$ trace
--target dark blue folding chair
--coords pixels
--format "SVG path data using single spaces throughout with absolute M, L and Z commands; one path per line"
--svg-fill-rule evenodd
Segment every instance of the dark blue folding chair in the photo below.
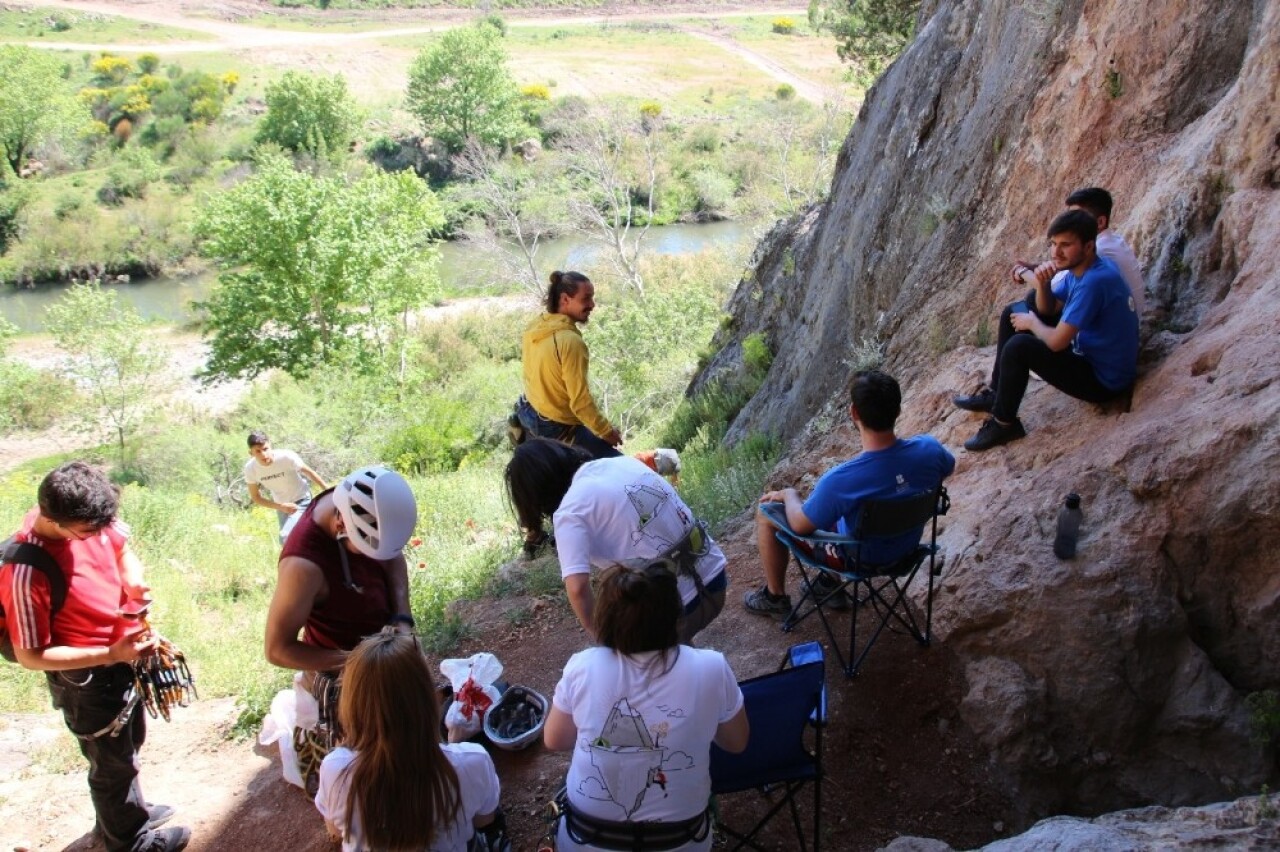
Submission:
M 846 677 L 854 677 L 885 627 L 906 632 L 924 647 L 930 644 L 935 575 L 942 569 L 937 559 L 937 519 L 949 510 L 950 502 L 946 489 L 940 485 L 936 489 L 908 497 L 863 502 L 852 536 L 843 536 L 819 531 L 805 537 L 792 532 L 775 512 L 765 514 L 777 528 L 776 537 L 787 547 L 801 571 L 803 593 L 781 628 L 788 632 L 815 611 L 821 620 Z M 868 563 L 863 557 L 864 547 L 873 542 L 898 538 L 915 530 L 928 529 L 928 543 L 920 542 L 901 558 L 887 564 Z M 842 591 L 853 601 L 847 655 L 842 651 L 827 615 L 827 609 Z M 906 592 L 926 561 L 928 585 L 923 618 L 915 613 Z M 873 625 L 871 632 L 859 649 L 857 634 L 860 610 L 869 610 Z M 827 583 L 815 582 L 822 576 Z
M 742 833 L 730 827 L 717 817 L 717 831 L 737 841 L 731 849 L 764 849 L 755 841 L 760 832 L 784 807 L 788 807 L 801 851 L 808 848 L 796 797 L 808 783 L 813 785 L 813 850 L 819 852 L 821 832 L 822 730 L 826 722 L 825 663 L 821 645 L 815 641 L 792 646 L 784 659 L 782 670 L 740 682 L 751 732 L 746 750 L 738 754 L 727 753 L 713 744 L 711 751 L 712 789 L 719 813 L 720 796 L 757 789 L 769 807 L 752 828 Z M 813 749 L 806 747 L 806 730 L 813 728 Z

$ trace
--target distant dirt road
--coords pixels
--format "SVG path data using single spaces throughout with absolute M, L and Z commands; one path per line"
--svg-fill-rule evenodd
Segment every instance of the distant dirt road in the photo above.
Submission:
M 83 12 L 112 15 L 157 25 L 185 29 L 214 36 L 212 40 L 184 41 L 150 44 L 107 44 L 42 40 L 27 42 L 28 46 L 47 49 L 95 52 L 107 49 L 162 54 L 180 54 L 232 50 L 258 50 L 271 48 L 332 47 L 363 41 L 424 34 L 444 30 L 474 15 L 464 10 L 412 10 L 413 17 L 431 20 L 427 23 L 350 33 L 316 32 L 266 28 L 196 16 L 192 10 L 216 11 L 221 8 L 239 15 L 256 10 L 257 6 L 229 3 L 168 3 L 155 0 L 136 0 L 127 3 L 104 0 L 64 0 L 58 5 Z M 545 27 L 676 17 L 709 20 L 754 15 L 805 16 L 805 9 L 760 7 L 745 9 L 737 6 L 708 12 L 705 4 L 690 5 L 687 11 L 678 6 L 653 9 L 631 9 L 616 14 L 548 15 L 532 10 L 505 16 L 511 25 Z M 827 98 L 822 87 L 786 69 L 776 61 L 727 37 L 689 27 L 680 27 L 685 32 L 743 60 L 777 80 L 792 86 L 800 98 L 820 104 Z M 45 0 L 22 0 L 14 5 L 32 7 L 45 5 Z M 410 15 L 410 10 L 400 10 L 400 16 Z

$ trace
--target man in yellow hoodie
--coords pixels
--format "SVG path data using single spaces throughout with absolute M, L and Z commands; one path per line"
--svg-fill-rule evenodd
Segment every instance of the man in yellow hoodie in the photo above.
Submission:
M 581 273 L 556 271 L 551 274 L 545 312 L 526 328 L 522 341 L 524 393 L 517 408 L 517 415 L 527 433 L 559 440 L 578 446 L 596 458 L 619 456 L 620 432 L 599 411 L 588 385 L 589 354 L 577 325 L 587 322 L 594 307 L 594 284 Z

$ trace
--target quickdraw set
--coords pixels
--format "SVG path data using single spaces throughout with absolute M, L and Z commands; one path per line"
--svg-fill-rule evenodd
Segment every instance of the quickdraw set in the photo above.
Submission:
M 166 722 L 170 721 L 170 712 L 173 707 L 185 707 L 198 697 L 193 676 L 186 662 L 184 654 L 168 640 L 161 637 L 156 648 L 133 663 L 135 690 L 147 712 L 153 718 L 163 718 Z

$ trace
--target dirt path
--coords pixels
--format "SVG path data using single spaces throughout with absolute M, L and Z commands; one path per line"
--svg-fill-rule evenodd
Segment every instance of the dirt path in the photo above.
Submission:
M 824 739 L 823 847 L 838 852 L 868 852 L 903 834 L 943 838 L 958 849 L 987 843 L 1014 827 L 981 752 L 957 715 L 965 678 L 942 636 L 927 650 L 892 632 L 881 639 L 857 680 L 845 680 L 828 660 L 829 722 Z M 177 807 L 177 823 L 193 828 L 192 852 L 290 849 L 296 852 L 332 852 L 316 811 L 302 791 L 282 781 L 277 751 L 224 736 L 236 713 L 232 699 L 216 699 L 174 711 L 172 723 L 151 722 L 142 756 L 142 780 L 149 799 Z M 0 848 L 84 852 L 101 849 L 91 839 L 92 812 L 84 785 L 84 769 L 57 715 L 51 714 L 0 717 Z M 515 596 L 460 603 L 455 609 L 474 631 L 452 655 L 491 651 L 503 662 L 507 679 L 551 696 L 565 660 L 588 643 L 562 594 L 535 597 Z M 723 540 L 733 584 L 726 610 L 698 637 L 701 645 L 724 650 L 739 679 L 774 671 L 789 644 L 825 638 L 816 619 L 807 620 L 792 634 L 780 634 L 777 622 L 748 614 L 738 605 L 743 591 L 759 581 L 750 523 L 740 522 Z M 544 831 L 544 805 L 563 782 L 569 755 L 547 751 L 539 742 L 521 753 L 491 750 L 502 785 L 502 799 L 516 852 L 531 852 Z M 743 826 L 767 806 L 759 796 L 750 792 L 721 800 L 722 816 L 731 825 Z M 765 848 L 784 852 L 798 847 L 785 817 L 766 835 Z M 801 797 L 804 825 L 810 825 L 808 797 Z M 847 630 L 848 614 L 837 616 L 836 631 Z M 53 771 L 50 762 L 62 762 L 66 771 Z M 943 592 L 939 605 L 952 605 Z
M 62 6 L 79 11 L 120 16 L 147 23 L 190 30 L 214 36 L 213 40 L 172 42 L 152 44 L 104 44 L 41 40 L 26 43 L 31 47 L 88 52 L 110 50 L 164 54 L 184 54 L 216 51 L 335 47 L 363 41 L 424 34 L 444 30 L 472 16 L 464 10 L 412 10 L 415 18 L 428 18 L 431 23 L 347 33 L 271 29 L 195 16 L 185 3 L 163 3 L 156 0 L 137 0 L 127 3 L 104 0 L 63 0 Z M 547 15 L 531 11 L 507 15 L 509 25 L 527 27 L 552 27 L 678 17 L 713 21 L 729 17 L 768 15 L 804 17 L 805 9 L 763 7 L 746 9 L 733 7 L 707 12 L 705 4 L 688 6 L 624 11 L 617 14 Z M 684 25 L 681 30 L 744 61 L 777 80 L 792 86 L 801 98 L 821 105 L 827 97 L 822 87 L 785 68 L 782 64 L 727 37 Z M 23 0 L 16 5 L 41 6 L 43 0 Z M 237 14 L 255 9 L 225 4 Z M 196 4 L 206 9 L 209 4 Z M 411 10 L 401 10 L 402 16 Z

